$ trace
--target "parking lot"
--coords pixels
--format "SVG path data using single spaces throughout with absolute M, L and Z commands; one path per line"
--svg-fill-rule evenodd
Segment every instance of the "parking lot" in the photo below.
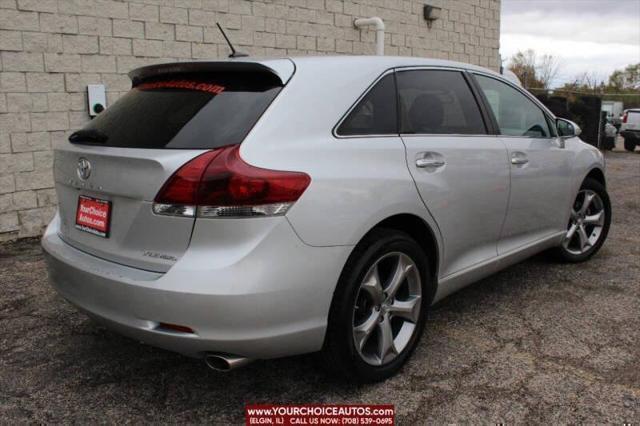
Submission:
M 640 418 L 640 153 L 617 152 L 607 153 L 607 178 L 613 206 L 613 222 L 608 240 L 601 252 L 587 264 L 559 265 L 541 255 L 494 275 L 446 299 L 432 310 L 426 332 L 414 356 L 398 376 L 380 384 L 357 386 L 326 377 L 316 366 L 312 355 L 262 362 L 225 374 L 209 370 L 202 362 L 139 344 L 98 327 L 54 294 L 48 284 L 38 240 L 25 240 L 0 246 L 0 418 L 3 423 L 30 422 L 244 423 L 244 403 L 394 403 L 399 423 L 489 422 L 552 423 L 637 423 Z

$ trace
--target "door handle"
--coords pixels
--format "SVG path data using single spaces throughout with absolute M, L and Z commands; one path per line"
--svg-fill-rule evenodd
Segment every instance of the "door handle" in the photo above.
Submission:
M 516 165 L 523 165 L 528 163 L 529 161 L 526 154 L 522 152 L 513 152 L 511 155 L 511 164 Z
M 431 158 L 420 158 L 416 160 L 416 165 L 418 168 L 422 168 L 435 167 L 433 168 L 441 167 L 445 165 L 445 161 L 443 160 Z
M 421 152 L 416 155 L 415 165 L 419 168 L 437 168 L 441 167 L 445 165 L 444 159 L 442 155 L 436 152 Z

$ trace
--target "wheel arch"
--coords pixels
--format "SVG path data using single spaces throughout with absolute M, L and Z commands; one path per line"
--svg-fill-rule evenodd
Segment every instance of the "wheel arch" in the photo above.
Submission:
M 602 169 L 598 167 L 595 167 L 589 171 L 583 180 L 583 181 L 587 179 L 588 178 L 594 179 L 595 180 L 601 184 L 606 188 L 606 178 Z
M 431 289 L 429 289 L 429 301 L 432 301 L 437 291 L 438 283 L 438 274 L 440 255 L 438 243 L 436 235 L 427 222 L 418 216 L 408 213 L 403 213 L 390 216 L 374 225 L 362 238 L 363 239 L 372 231 L 380 228 L 397 230 L 406 233 L 417 242 L 427 255 L 430 270 L 431 280 L 433 284 Z

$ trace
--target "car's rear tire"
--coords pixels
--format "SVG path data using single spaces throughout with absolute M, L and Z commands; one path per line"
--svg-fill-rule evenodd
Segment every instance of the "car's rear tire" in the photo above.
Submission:
M 383 380 L 395 374 L 407 360 L 417 345 L 423 330 L 429 305 L 432 283 L 426 254 L 413 238 L 402 232 L 388 229 L 374 229 L 358 244 L 349 258 L 340 277 L 331 306 L 324 346 L 320 355 L 324 366 L 332 373 L 356 382 L 373 382 Z
M 635 150 L 636 144 L 636 140 L 629 137 L 625 137 L 624 140 L 624 146 L 625 150 L 632 152 Z
M 561 261 L 573 263 L 582 262 L 587 260 L 597 253 L 604 243 L 609 231 L 611 220 L 611 209 L 610 200 L 605 187 L 599 182 L 588 177 L 583 183 L 572 206 L 572 210 L 566 234 L 561 245 L 553 250 L 553 254 Z

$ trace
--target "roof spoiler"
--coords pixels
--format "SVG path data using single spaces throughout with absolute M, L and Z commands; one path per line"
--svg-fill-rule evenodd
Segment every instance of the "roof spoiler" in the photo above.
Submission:
M 189 73 L 217 71 L 242 73 L 243 72 L 260 72 L 272 74 L 278 78 L 284 86 L 295 72 L 294 63 L 288 59 L 275 59 L 261 62 L 253 61 L 217 61 L 183 62 L 158 64 L 141 67 L 133 70 L 128 73 L 134 87 L 142 81 L 156 76 Z

